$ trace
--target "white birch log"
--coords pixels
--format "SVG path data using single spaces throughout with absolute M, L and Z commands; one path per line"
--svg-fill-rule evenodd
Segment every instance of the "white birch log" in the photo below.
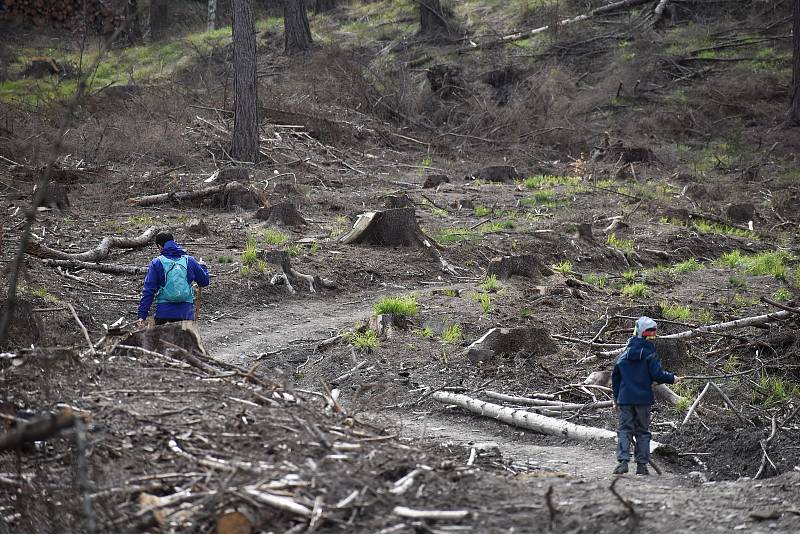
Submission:
M 244 493 L 260 502 L 281 510 L 305 517 L 311 517 L 312 510 L 288 497 L 276 495 L 260 491 L 257 486 L 247 486 L 243 488 Z
M 208 0 L 208 8 L 207 31 L 212 33 L 216 28 L 216 12 L 217 4 L 216 0 Z
M 693 414 L 705 395 L 709 389 L 711 384 L 712 383 L 708 382 L 702 391 L 697 397 L 689 409 L 684 419 L 680 425 L 685 425 Z
M 750 326 L 762 325 L 771 322 L 786 319 L 793 313 L 788 311 L 780 311 L 773 313 L 739 319 L 732 321 L 702 326 L 679 333 L 660 336 L 663 339 L 687 339 L 697 337 L 703 334 L 725 331 Z M 597 353 L 601 356 L 615 356 L 623 352 L 624 348 Z
M 430 519 L 453 520 L 466 518 L 470 513 L 469 511 L 454 511 L 432 510 L 418 510 L 400 506 L 394 508 L 392 513 L 399 516 L 414 519 Z
M 653 17 L 651 24 L 652 28 L 656 26 L 662 17 L 669 0 L 660 0 L 654 10 Z
M 570 403 L 553 400 L 536 399 L 504 394 L 497 392 L 488 390 L 483 392 L 488 397 L 498 400 L 526 405 L 544 407 L 555 411 L 564 410 L 568 410 L 590 409 L 608 407 L 613 405 L 612 401 L 605 401 L 582 404 L 580 403 Z
M 605 5 L 592 10 L 587 13 L 572 18 L 559 21 L 556 26 L 562 27 L 570 25 L 590 19 L 595 16 L 623 8 L 630 7 L 646 3 L 651 0 L 624 0 Z M 538 34 L 543 33 L 551 29 L 550 24 L 542 27 L 506 35 L 495 41 L 476 46 L 471 49 L 473 49 L 525 39 Z
M 608 440 L 616 438 L 616 432 L 609 430 L 579 425 L 551 417 L 489 403 L 464 395 L 439 391 L 432 394 L 432 398 L 443 403 L 459 406 L 479 415 L 496 419 L 508 424 L 535 431 L 540 433 L 580 440 Z M 655 441 L 651 441 L 651 452 L 658 448 L 661 444 Z

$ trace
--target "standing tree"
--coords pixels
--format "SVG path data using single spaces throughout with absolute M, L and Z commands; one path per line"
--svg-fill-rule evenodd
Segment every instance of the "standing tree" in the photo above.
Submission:
M 150 5 L 149 19 L 150 33 L 150 37 L 151 41 L 156 41 L 162 39 L 166 36 L 168 27 L 168 8 L 169 0 L 151 0 Z
M 231 151 L 231 156 L 238 161 L 256 163 L 258 158 L 259 134 L 257 112 L 257 83 L 255 18 L 251 0 L 233 0 L 234 84 L 234 127 Z
M 309 23 L 304 0 L 285 0 L 284 7 L 285 49 L 288 54 L 306 51 L 311 48 L 312 40 Z
M 138 0 L 127 0 L 126 5 L 126 13 L 125 13 L 127 29 L 127 39 L 129 44 L 134 45 L 142 41 L 142 35 L 139 18 Z
M 426 35 L 432 35 L 444 33 L 450 33 L 451 29 L 448 20 L 448 15 L 443 8 L 440 0 L 418 0 L 420 12 L 420 33 Z
M 208 7 L 207 30 L 210 32 L 215 30 L 217 25 L 217 0 L 208 0 Z
M 317 14 L 327 12 L 332 10 L 336 8 L 336 0 L 316 0 L 315 5 L 315 11 Z
M 790 125 L 800 126 L 800 0 L 793 0 L 793 70 L 790 107 L 788 121 Z

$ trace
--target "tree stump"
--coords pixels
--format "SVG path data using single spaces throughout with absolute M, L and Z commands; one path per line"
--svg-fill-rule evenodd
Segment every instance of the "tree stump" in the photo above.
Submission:
M 449 177 L 443 174 L 432 174 L 427 177 L 422 186 L 422 187 L 426 189 L 431 188 L 435 188 L 439 186 L 444 183 L 449 183 L 450 181 Z
M 580 223 L 576 225 L 576 230 L 577 238 L 590 243 L 596 243 L 593 233 L 591 224 L 587 223 Z
M 404 330 L 408 328 L 409 322 L 408 318 L 404 315 L 392 314 L 381 314 L 370 317 L 368 325 L 368 328 L 374 331 L 378 337 L 385 338 L 389 338 L 393 337 L 394 330 L 397 329 Z
M 475 363 L 487 360 L 497 355 L 520 355 L 527 359 L 537 356 L 542 356 L 555 353 L 558 347 L 547 329 L 534 327 L 515 327 L 513 328 L 492 328 L 481 337 L 464 350 L 464 354 L 471 362 Z
M 487 268 L 487 276 L 495 275 L 499 280 L 506 280 L 513 276 L 520 276 L 536 280 L 544 276 L 551 276 L 554 272 L 540 261 L 537 256 L 531 255 L 523 255 L 519 256 L 507 256 L 492 258 Z
M 233 211 L 248 210 L 256 208 L 262 204 L 258 195 L 252 189 L 242 186 L 236 187 L 225 188 L 219 195 L 215 195 L 214 205 L 220 207 L 226 211 Z M 230 184 L 235 184 L 235 181 Z
M 309 292 L 316 293 L 318 288 L 332 289 L 336 289 L 337 285 L 334 281 L 320 277 L 319 275 L 310 275 L 302 273 L 293 268 L 291 264 L 291 259 L 287 251 L 275 250 L 277 251 L 263 251 L 262 256 L 263 260 L 271 264 L 281 266 L 281 272 L 274 275 L 270 281 L 271 285 L 285 284 L 290 294 L 294 294 L 297 292 L 291 282 L 301 281 L 309 284 Z
M 467 179 L 479 179 L 491 182 L 504 183 L 513 183 L 517 180 L 521 179 L 522 177 L 515 167 L 507 165 L 493 165 L 482 168 L 467 176 Z
M 186 232 L 191 235 L 198 236 L 207 236 L 210 232 L 208 227 L 202 219 L 198 218 L 193 218 L 186 223 L 185 228 Z
M 756 211 L 755 210 L 755 206 L 751 203 L 738 203 L 736 204 L 730 204 L 725 207 L 723 211 L 724 216 L 729 220 L 736 223 L 746 223 L 755 220 Z
M 130 333 L 115 342 L 112 351 L 119 345 L 138 347 L 153 352 L 164 353 L 177 347 L 191 354 L 207 355 L 202 339 L 193 321 L 180 321 L 182 322 L 169 323 L 141 331 Z
M 430 35 L 449 34 L 452 30 L 449 21 L 451 14 L 442 7 L 440 0 L 418 0 L 420 13 L 420 33 L 424 35 Z
M 285 197 L 292 196 L 299 196 L 303 194 L 295 185 L 290 183 L 283 182 L 281 183 L 276 183 L 273 187 L 273 193 L 281 195 Z
M 464 91 L 465 85 L 461 77 L 462 71 L 460 65 L 438 64 L 428 68 L 426 75 L 431 87 L 431 91 L 443 99 L 460 96 Z
M 282 202 L 272 206 L 260 208 L 255 215 L 255 219 L 263 220 L 270 224 L 281 226 L 299 226 L 306 225 L 307 222 L 292 203 Z
M 402 208 L 413 207 L 413 201 L 405 194 L 397 196 L 387 196 L 384 202 L 384 207 L 388 209 L 393 209 Z
M 248 168 L 244 167 L 226 167 L 219 170 L 217 177 L 217 182 L 222 183 L 238 182 L 245 184 L 249 182 L 250 178 L 250 173 Z
M 62 212 L 67 210 L 71 205 L 68 196 L 68 188 L 66 185 L 54 183 L 49 183 L 47 189 L 46 194 L 44 199 L 42 205 L 53 209 L 57 209 Z M 35 196 L 38 185 L 34 189 L 33 196 Z
M 36 316 L 30 303 L 25 300 L 17 298 L 13 315 L 8 326 L 6 338 L 0 349 L 10 349 L 18 347 L 28 347 L 38 342 L 41 338 L 41 333 L 44 329 L 40 319 Z M 0 317 L 6 314 L 7 306 L 5 299 L 1 308 L 0 306 Z
M 382 246 L 417 246 L 423 234 L 417 223 L 414 208 L 398 208 L 375 212 L 370 212 L 359 215 L 351 231 L 339 238 L 340 242 L 347 244 L 368 244 Z

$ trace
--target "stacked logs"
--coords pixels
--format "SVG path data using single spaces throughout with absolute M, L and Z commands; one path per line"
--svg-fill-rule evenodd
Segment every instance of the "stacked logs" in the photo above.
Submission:
M 29 21 L 38 26 L 53 25 L 70 29 L 76 29 L 82 26 L 94 29 L 103 34 L 113 32 L 119 23 L 120 18 L 109 4 L 102 0 L 0 0 L 0 20 L 22 20 Z

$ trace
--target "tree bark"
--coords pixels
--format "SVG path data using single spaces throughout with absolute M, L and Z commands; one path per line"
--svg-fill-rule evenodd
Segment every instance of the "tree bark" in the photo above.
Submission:
M 315 12 L 319 14 L 330 11 L 336 8 L 336 0 L 316 0 L 315 5 Z
M 163 39 L 167 35 L 168 25 L 168 0 L 151 0 L 149 17 L 150 35 L 151 42 Z
M 126 5 L 127 35 L 129 44 L 133 45 L 139 43 L 142 39 L 142 35 L 139 17 L 138 0 L 128 0 Z
M 233 33 L 234 55 L 234 128 L 231 151 L 231 155 L 236 161 L 257 163 L 258 158 L 259 136 L 257 110 L 256 42 L 255 21 L 252 0 L 234 0 Z
M 450 28 L 443 10 L 441 4 L 440 0 L 418 0 L 420 12 L 420 34 L 427 34 L 449 33 Z
M 311 48 L 312 40 L 309 23 L 305 6 L 303 0 L 286 0 L 284 6 L 285 49 L 285 53 L 294 53 L 306 51 Z
M 800 126 L 800 0 L 794 0 L 793 5 L 793 71 L 789 117 L 789 124 L 795 126 Z
M 208 0 L 207 30 L 210 32 L 215 30 L 217 25 L 217 0 Z

